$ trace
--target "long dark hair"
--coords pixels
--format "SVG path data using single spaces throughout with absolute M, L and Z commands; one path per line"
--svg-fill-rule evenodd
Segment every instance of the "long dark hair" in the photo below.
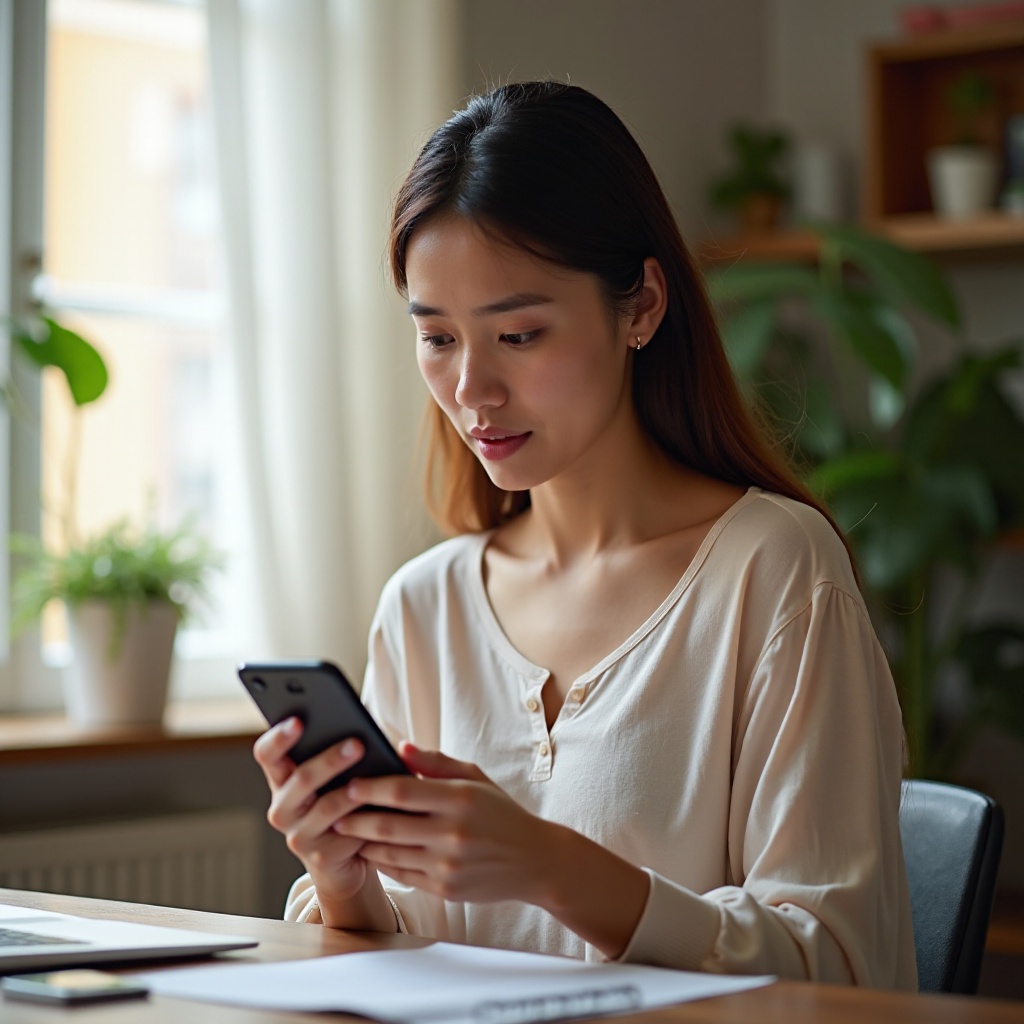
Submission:
M 507 84 L 473 100 L 435 131 L 418 156 L 395 199 L 390 236 L 390 264 L 396 288 L 407 295 L 406 256 L 410 238 L 429 218 L 459 214 L 499 239 L 555 264 L 597 277 L 611 311 L 631 315 L 643 287 L 645 257 L 656 257 L 664 272 L 668 291 L 667 309 L 659 327 L 633 362 L 633 398 L 641 426 L 670 458 L 699 472 L 742 487 L 753 485 L 799 500 L 821 511 L 843 537 L 828 511 L 801 483 L 778 448 L 768 443 L 763 425 L 747 409 L 734 380 L 701 279 L 686 248 L 662 190 L 642 150 L 617 115 L 597 97 L 580 87 L 548 81 Z M 428 410 L 429 434 L 428 503 L 441 526 L 455 532 L 490 528 L 508 520 L 530 505 L 528 492 L 506 492 L 497 488 L 435 403 Z

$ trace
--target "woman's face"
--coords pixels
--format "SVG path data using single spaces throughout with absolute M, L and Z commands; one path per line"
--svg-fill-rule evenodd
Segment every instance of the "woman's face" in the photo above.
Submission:
M 601 449 L 632 415 L 628 368 L 629 338 L 627 321 L 612 322 L 596 277 L 557 268 L 520 250 L 492 241 L 470 221 L 454 217 L 427 223 L 411 237 L 406 260 L 410 312 L 416 325 L 418 365 L 432 396 L 500 489 L 526 491 L 572 470 L 601 469 Z

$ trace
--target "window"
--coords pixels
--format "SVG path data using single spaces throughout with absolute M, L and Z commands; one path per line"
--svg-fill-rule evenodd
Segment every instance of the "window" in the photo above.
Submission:
M 33 283 L 34 295 L 64 323 L 93 341 L 108 363 L 111 383 L 100 401 L 75 412 L 60 375 L 44 374 L 35 443 L 43 494 L 41 529 L 45 543 L 60 547 L 69 511 L 79 535 L 87 536 L 124 517 L 139 522 L 150 516 L 165 529 L 190 516 L 236 564 L 241 552 L 231 549 L 234 456 L 223 285 L 206 68 L 206 18 L 201 4 L 162 0 L 50 0 L 46 6 L 45 143 L 38 157 L 43 167 L 42 272 Z M 215 602 L 199 626 L 179 636 L 177 693 L 211 692 L 211 678 L 219 679 L 222 692 L 235 692 L 230 665 L 237 661 L 238 603 L 228 577 L 215 581 Z M 63 615 L 54 607 L 43 622 L 40 672 L 67 659 Z M 68 485 L 70 463 L 78 468 L 73 502 Z M 27 487 L 32 474 L 12 479 L 12 492 Z

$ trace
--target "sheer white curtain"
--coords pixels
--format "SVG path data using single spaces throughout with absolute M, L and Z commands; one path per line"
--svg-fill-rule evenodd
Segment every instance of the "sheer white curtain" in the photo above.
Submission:
M 459 101 L 459 0 L 209 0 L 211 71 L 236 370 L 258 620 L 251 651 L 255 656 L 330 656 L 358 673 L 364 660 L 367 625 L 381 585 L 393 569 L 428 541 L 413 462 L 424 391 L 416 373 L 411 325 L 386 279 L 384 255 L 390 199 L 420 144 Z

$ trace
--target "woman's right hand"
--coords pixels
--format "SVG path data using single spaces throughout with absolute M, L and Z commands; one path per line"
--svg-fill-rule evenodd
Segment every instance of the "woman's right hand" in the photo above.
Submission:
M 362 840 L 338 835 L 333 826 L 359 806 L 348 797 L 345 786 L 318 796 L 317 790 L 363 757 L 364 749 L 357 739 L 348 739 L 323 751 L 300 765 L 294 763 L 288 754 L 303 732 L 301 722 L 293 717 L 277 724 L 259 737 L 254 746 L 254 757 L 264 773 L 271 791 L 271 801 L 267 816 L 269 824 L 284 835 L 289 850 L 297 856 L 311 876 L 321 905 L 352 900 L 363 890 L 368 875 L 377 876 L 358 855 L 364 844 Z

